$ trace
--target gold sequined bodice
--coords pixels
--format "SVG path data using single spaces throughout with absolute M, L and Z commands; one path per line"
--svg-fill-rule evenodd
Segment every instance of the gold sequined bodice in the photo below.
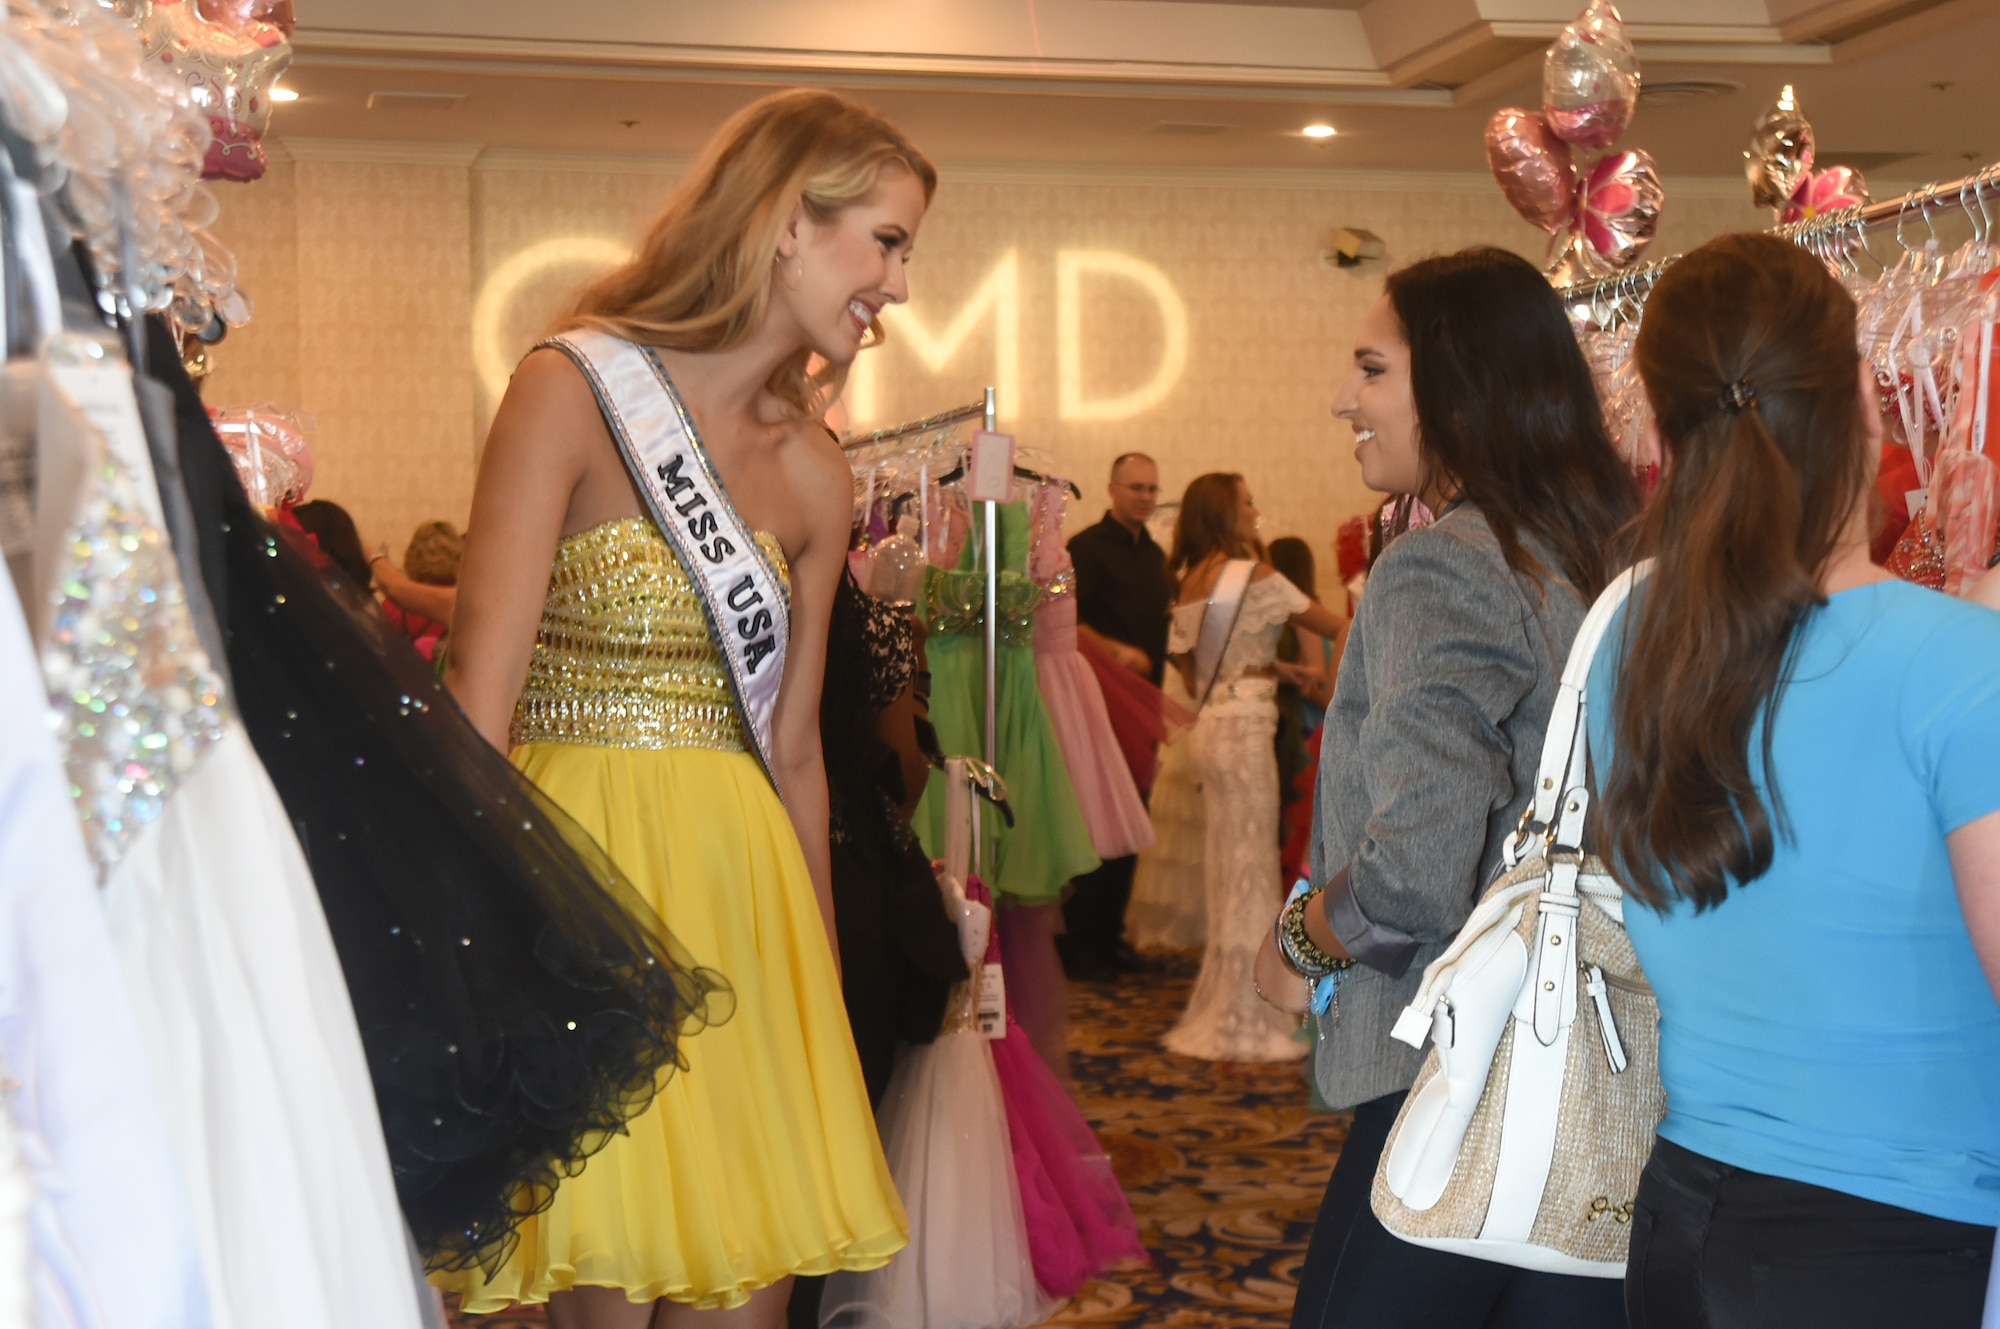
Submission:
M 708 627 L 699 594 L 664 537 L 648 517 L 621 518 L 564 538 L 559 544 L 527 680 L 512 721 L 512 743 L 546 742 L 647 749 L 686 747 L 745 751 L 744 735 L 723 662 Z M 782 579 L 790 575 L 776 538 L 759 531 L 755 537 Z

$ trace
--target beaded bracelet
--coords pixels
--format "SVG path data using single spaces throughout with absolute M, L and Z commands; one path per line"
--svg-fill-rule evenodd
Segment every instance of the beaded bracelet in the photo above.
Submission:
M 1331 956 L 1313 942 L 1305 927 L 1305 908 L 1320 892 L 1315 888 L 1299 896 L 1282 910 L 1274 926 L 1274 938 L 1281 956 L 1289 968 L 1302 977 L 1315 981 L 1351 967 L 1355 963 L 1351 958 Z

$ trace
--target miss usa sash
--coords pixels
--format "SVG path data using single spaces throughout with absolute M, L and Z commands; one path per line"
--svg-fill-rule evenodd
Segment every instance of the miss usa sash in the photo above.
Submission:
M 790 624 L 788 591 L 715 476 L 697 431 L 665 369 L 653 351 L 603 332 L 575 331 L 542 343 L 566 353 L 584 374 L 654 520 L 697 589 L 712 637 L 716 641 L 751 748 L 769 777 L 773 718 L 786 658 Z

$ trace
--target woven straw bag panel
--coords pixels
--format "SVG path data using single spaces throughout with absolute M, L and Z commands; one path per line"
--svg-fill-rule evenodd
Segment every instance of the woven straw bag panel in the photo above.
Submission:
M 1579 1009 L 1566 1052 L 1565 1079 L 1551 1171 L 1529 1240 L 1584 1260 L 1623 1262 L 1629 1246 L 1631 1204 L 1665 1104 L 1658 1076 L 1658 1010 L 1623 928 L 1601 909 L 1587 903 L 1580 916 L 1580 954 L 1614 981 L 1608 996 L 1629 1063 L 1625 1073 L 1612 1075 L 1605 1057 L 1595 1004 L 1579 986 Z M 1490 1073 L 1443 1198 L 1428 1211 L 1409 1210 L 1389 1190 L 1379 1167 L 1370 1196 L 1375 1211 L 1390 1229 L 1414 1238 L 1476 1238 L 1486 1219 L 1497 1165 L 1513 1043 L 1518 1025 L 1511 1021 L 1497 1048 Z M 1489 892 L 1544 873 L 1544 863 L 1535 857 L 1498 879 Z M 1539 921 L 1532 906 L 1525 910 L 1517 931 L 1532 954 L 1539 941 Z M 1435 1046 L 1427 1054 L 1410 1097 L 1439 1072 Z M 1585 870 L 1602 873 L 1603 865 L 1592 859 Z M 1403 1127 L 1400 1114 L 1391 1141 Z

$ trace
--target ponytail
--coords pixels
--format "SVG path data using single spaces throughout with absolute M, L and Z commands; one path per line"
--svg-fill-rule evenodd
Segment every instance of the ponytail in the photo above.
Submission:
M 1635 553 L 1657 563 L 1629 612 L 1615 716 L 1616 756 L 1600 801 L 1611 851 L 1634 896 L 1658 910 L 1683 896 L 1704 910 L 1769 869 L 1776 835 L 1788 833 L 1781 794 L 1771 777 L 1772 718 L 1782 701 L 1793 645 L 1806 618 L 1825 602 L 1817 584 L 1871 478 L 1856 396 L 1854 303 L 1818 263 L 1797 247 L 1769 237 L 1729 235 L 1682 259 L 1654 290 L 1635 353 L 1666 444 L 1668 463 L 1662 490 L 1637 528 Z M 1753 764 L 1751 740 L 1762 720 L 1762 744 Z

